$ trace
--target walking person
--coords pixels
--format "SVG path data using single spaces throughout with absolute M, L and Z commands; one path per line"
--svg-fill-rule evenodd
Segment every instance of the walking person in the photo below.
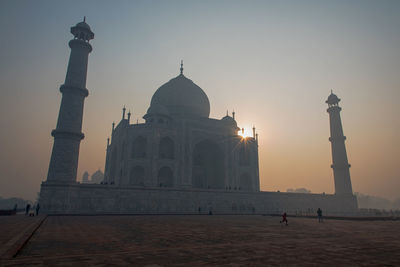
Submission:
M 26 206 L 25 215 L 27 216 L 29 213 L 31 205 L 28 203 Z
M 37 203 L 36 208 L 36 216 L 38 216 L 40 207 L 39 203 Z
M 281 223 L 285 222 L 287 227 L 288 224 L 287 215 L 285 211 L 282 216 L 282 221 L 279 222 Z
M 322 216 L 322 211 L 319 207 L 317 211 L 318 217 L 318 222 L 321 223 L 323 221 Z

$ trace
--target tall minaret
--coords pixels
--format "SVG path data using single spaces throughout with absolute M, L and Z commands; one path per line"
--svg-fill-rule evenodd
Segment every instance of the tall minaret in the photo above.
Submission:
M 81 131 L 83 114 L 84 100 L 88 95 L 88 91 L 86 88 L 86 84 L 88 60 L 88 54 L 92 51 L 92 47 L 88 42 L 94 38 L 94 34 L 86 22 L 84 17 L 84 21 L 71 28 L 71 33 L 75 36 L 69 43 L 71 50 L 67 72 L 65 82 L 60 88 L 62 95 L 61 104 L 56 129 L 53 130 L 51 134 L 54 138 L 53 148 L 47 178 L 47 182 L 67 183 L 72 183 L 76 182 L 80 142 L 85 137 Z
M 346 137 L 343 135 L 343 131 L 340 114 L 341 109 L 338 105 L 340 100 L 332 91 L 326 102 L 329 106 L 327 110 L 329 114 L 330 120 L 330 132 L 331 136 L 328 140 L 331 142 L 332 154 L 332 159 L 333 163 L 331 166 L 333 170 L 334 175 L 335 191 L 336 194 L 352 194 L 352 188 L 349 169 L 350 165 L 348 162 L 345 144 Z

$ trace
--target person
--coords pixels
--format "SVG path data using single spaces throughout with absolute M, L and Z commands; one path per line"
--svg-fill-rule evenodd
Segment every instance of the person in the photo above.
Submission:
M 30 208 L 29 215 L 30 217 L 34 217 L 35 215 L 35 206 L 33 206 L 31 210 Z
M 318 221 L 319 223 L 322 222 L 322 211 L 319 207 L 317 211 L 318 217 Z
M 40 207 L 39 203 L 37 203 L 36 208 L 36 216 L 38 216 Z
M 287 215 L 285 211 L 282 216 L 282 221 L 279 222 L 281 223 L 285 222 L 287 226 L 288 224 Z
M 25 215 L 28 215 L 30 210 L 31 205 L 28 203 L 26 206 L 26 210 Z

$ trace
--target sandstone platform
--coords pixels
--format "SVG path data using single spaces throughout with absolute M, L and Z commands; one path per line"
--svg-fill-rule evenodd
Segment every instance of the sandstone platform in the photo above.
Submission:
M 29 218 L 24 216 L 0 217 L 2 229 L 0 234 L 1 246 L 9 242 L 14 236 L 33 223 L 36 227 L 31 226 L 33 234 L 14 255 L 3 255 L 0 261 L 0 266 L 36 265 L 69 266 L 73 265 L 90 266 L 98 265 L 173 266 L 223 265 L 227 266 L 296 265 L 355 265 L 376 266 L 389 265 L 400 266 L 400 221 L 380 221 L 326 220 L 319 224 L 316 219 L 304 218 L 289 218 L 289 226 L 281 225 L 278 217 L 252 215 L 242 216 L 238 215 L 226 216 L 211 215 L 117 216 L 110 216 L 54 216 Z

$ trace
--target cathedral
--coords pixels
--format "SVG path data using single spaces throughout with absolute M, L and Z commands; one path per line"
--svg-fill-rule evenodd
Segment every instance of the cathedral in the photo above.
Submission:
M 90 42 L 95 36 L 85 20 L 70 28 L 74 37 L 69 43 L 71 50 L 65 81 L 60 90 L 62 97 L 56 128 L 51 133 L 54 141 L 47 178 L 42 184 L 39 201 L 43 211 L 48 214 L 262 214 L 312 212 L 321 207 L 326 214 L 353 214 L 357 209 L 357 201 L 352 192 L 350 175 L 340 114 L 339 98 L 332 93 L 326 102 L 330 119 L 333 168 L 335 185 L 335 194 L 314 194 L 267 192 L 260 191 L 258 156 L 258 137 L 253 126 L 253 137 L 243 137 L 235 120 L 235 112 L 220 119 L 209 118 L 210 110 L 210 103 L 207 96 L 202 89 L 184 75 L 182 61 L 179 75 L 158 88 L 152 97 L 150 106 L 144 116 L 145 123 L 131 123 L 131 114 L 124 107 L 121 120 L 117 125 L 113 123 L 111 137 L 107 142 L 106 159 L 103 182 L 97 184 L 76 182 L 80 143 L 84 138 L 82 128 L 84 101 L 89 94 L 86 84 L 89 53 L 93 50 Z
M 209 118 L 210 106 L 208 98 L 204 91 L 191 80 L 184 76 L 182 62 L 180 74 L 160 87 L 153 95 L 150 106 L 144 116 L 145 123 L 139 124 L 130 124 L 130 112 L 126 116 L 124 107 L 121 121 L 112 131 L 111 143 L 107 145 L 107 150 L 105 170 L 105 183 L 123 186 L 141 186 L 187 188 L 253 191 L 259 191 L 258 160 L 258 148 L 256 135 L 254 130 L 254 137 L 243 137 L 238 134 L 239 129 L 235 120 L 235 112 L 231 116 L 227 115 L 221 119 L 215 119 Z

